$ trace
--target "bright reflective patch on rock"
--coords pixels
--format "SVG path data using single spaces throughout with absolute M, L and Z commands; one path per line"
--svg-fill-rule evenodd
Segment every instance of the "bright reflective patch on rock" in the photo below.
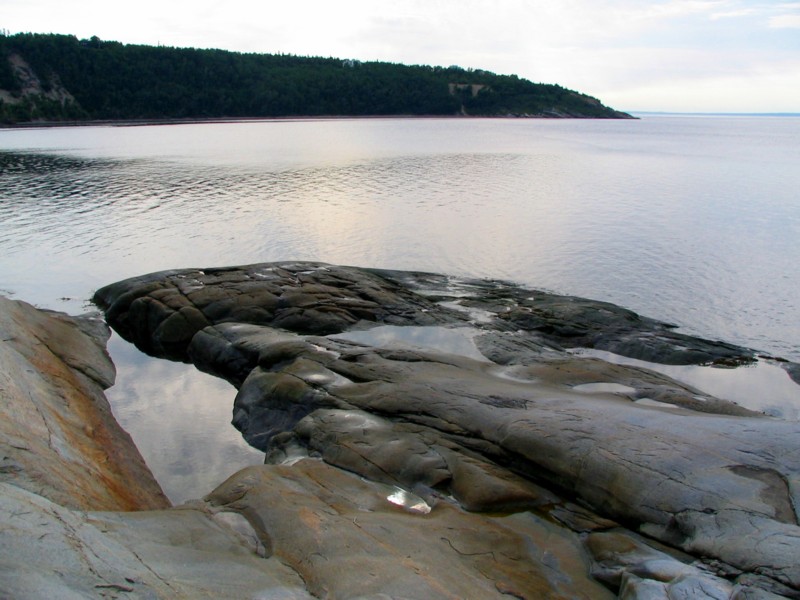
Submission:
M 461 304 L 461 301 L 458 300 L 454 301 L 440 302 L 439 305 L 443 307 L 462 312 L 467 314 L 473 323 L 491 323 L 496 317 L 495 313 L 486 310 L 465 306 Z
M 336 359 L 340 358 L 341 354 L 335 351 L 316 344 L 308 344 L 312 349 L 320 353 L 329 355 Z
M 381 348 L 403 348 L 457 355 L 466 357 L 476 360 L 487 361 L 475 344 L 474 337 L 482 332 L 478 329 L 465 327 L 461 328 L 449 328 L 438 326 L 398 326 L 389 325 L 375 327 L 371 329 L 362 331 L 352 331 L 328 336 L 333 339 L 349 341 Z
M 389 428 L 387 422 L 379 417 L 363 411 L 345 411 L 330 411 L 335 413 L 336 419 L 341 422 L 346 423 L 349 428 L 354 429 L 366 430 L 385 429 Z
M 312 598 L 305 589 L 295 587 L 278 586 L 260 591 L 253 597 L 253 600 L 303 600 L 308 598 Z
M 412 512 L 423 514 L 429 514 L 432 508 L 420 497 L 408 491 L 398 487 L 395 487 L 393 493 L 387 496 L 387 500 L 394 504 L 402 507 Z
M 572 388 L 576 391 L 590 393 L 605 393 L 628 394 L 632 394 L 636 393 L 636 389 L 632 387 L 616 383 L 596 382 L 577 385 Z
M 800 386 L 791 379 L 786 371 L 773 361 L 759 359 L 755 364 L 731 368 L 691 365 L 664 365 L 621 356 L 610 352 L 590 349 L 581 349 L 571 353 L 580 356 L 598 358 L 611 363 L 645 368 L 668 376 L 679 382 L 689 385 L 714 397 L 733 402 L 750 410 L 761 411 L 768 415 L 788 420 L 800 420 Z
M 527 384 L 532 384 L 541 382 L 541 378 L 531 376 L 525 373 L 524 367 L 516 366 L 507 367 L 493 368 L 488 371 L 493 376 L 510 381 Z
M 662 402 L 648 398 L 641 398 L 634 401 L 635 405 L 636 404 L 647 406 L 657 407 L 671 409 L 677 409 L 682 408 L 673 404 Z

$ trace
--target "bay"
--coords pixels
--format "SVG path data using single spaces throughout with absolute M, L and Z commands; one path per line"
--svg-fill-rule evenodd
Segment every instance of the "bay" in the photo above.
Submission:
M 610 301 L 651 317 L 675 323 L 688 333 L 728 341 L 800 361 L 800 168 L 800 117 L 653 116 L 623 121 L 476 119 L 393 119 L 265 121 L 130 127 L 94 127 L 0 130 L 0 292 L 57 311 L 82 312 L 95 289 L 110 282 L 161 269 L 228 265 L 301 258 L 361 266 L 442 272 L 456 276 L 506 278 L 536 288 Z M 136 391 L 123 378 L 142 376 L 143 362 L 115 346 L 111 348 L 121 374 L 111 401 L 126 403 L 134 395 L 153 396 L 154 389 Z M 126 389 L 127 399 L 113 399 L 116 390 Z M 210 436 L 207 432 L 176 433 L 192 437 Z

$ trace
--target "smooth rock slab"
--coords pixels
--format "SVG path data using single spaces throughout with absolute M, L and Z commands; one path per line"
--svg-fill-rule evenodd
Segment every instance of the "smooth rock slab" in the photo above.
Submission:
M 66 507 L 91 510 L 137 510 L 169 507 L 169 503 L 144 462 L 130 437 L 115 421 L 103 390 L 114 383 L 115 369 L 104 348 L 109 332 L 98 316 L 81 318 L 37 309 L 28 304 L 0 297 L 0 460 L 0 479 L 42 495 Z
M 716 341 L 707 341 L 676 333 L 674 328 L 615 306 L 528 290 L 504 282 L 457 281 L 439 275 L 361 270 L 314 263 L 280 263 L 205 271 L 170 271 L 128 280 L 103 288 L 96 296 L 112 325 L 146 352 L 190 361 L 238 386 L 233 422 L 252 444 L 268 452 L 269 460 L 294 463 L 305 454 L 424 499 L 438 516 L 449 497 L 472 511 L 529 511 L 564 524 L 565 535 L 608 528 L 610 519 L 696 558 L 731 564 L 732 573 L 769 578 L 773 583 L 755 586 L 766 594 L 780 587 L 800 591 L 800 423 L 774 420 L 730 402 L 708 396 L 652 371 L 571 355 L 564 348 L 591 347 L 670 364 L 715 363 L 730 366 L 753 360 L 754 352 Z M 485 361 L 428 348 L 359 343 L 329 334 L 379 325 L 468 327 Z M 298 570 L 301 564 L 314 564 L 306 578 L 315 594 L 348 565 L 326 570 L 337 543 L 355 532 L 340 531 L 324 508 L 326 498 L 336 503 L 342 481 L 324 483 L 331 495 L 321 499 L 305 525 L 314 544 L 333 544 L 321 559 L 314 558 L 310 542 L 284 551 Z M 212 501 L 240 510 L 272 538 L 282 539 L 290 534 L 269 514 L 262 498 L 273 498 L 274 505 L 302 501 L 293 495 L 274 496 L 259 478 L 292 477 L 292 471 L 249 471 Z M 610 583 L 629 597 L 742 595 L 742 590 L 683 570 L 679 579 L 664 586 L 633 571 Z M 515 595 L 516 575 L 495 589 Z M 492 518 L 474 516 L 487 535 L 494 527 Z M 587 508 L 587 515 L 566 507 L 575 499 Z M 418 533 L 435 546 L 435 527 Z M 356 593 L 351 580 L 341 583 L 344 594 Z M 188 310 L 203 313 L 195 321 L 184 317 Z M 645 398 L 670 407 L 636 402 Z M 409 575 L 407 570 L 397 572 L 398 582 Z M 383 581 L 394 592 L 392 576 Z
M 167 598 L 190 599 L 203 598 L 311 600 L 301 578 L 278 560 L 261 558 L 250 543 L 222 520 L 216 519 L 209 511 L 190 508 L 125 513 L 87 512 L 69 510 L 39 496 L 8 484 L 0 483 L 0 514 L 4 514 L 0 537 L 0 592 L 3 598 L 34 600 L 105 598 L 144 599 Z
M 269 465 L 246 468 L 230 478 L 207 498 L 212 505 L 242 512 L 267 538 L 276 556 L 298 571 L 313 595 L 323 598 L 402 598 L 426 600 L 466 598 L 553 598 L 598 600 L 614 597 L 608 590 L 588 576 L 589 566 L 578 535 L 528 514 L 510 518 L 488 517 L 464 511 L 456 505 L 443 500 L 427 514 L 407 509 L 388 501 L 392 487 L 377 485 L 319 461 L 306 459 L 290 467 Z
M 186 361 L 186 349 L 195 334 L 208 325 L 230 322 L 272 326 L 304 334 L 329 334 L 345 331 L 359 321 L 426 325 L 438 322 L 453 322 L 456 317 L 437 310 L 435 304 L 401 286 L 393 284 L 364 270 L 337 268 L 320 263 L 259 264 L 242 267 L 166 271 L 127 280 L 107 286 L 96 292 L 93 300 L 105 310 L 107 320 L 118 333 L 149 354 Z

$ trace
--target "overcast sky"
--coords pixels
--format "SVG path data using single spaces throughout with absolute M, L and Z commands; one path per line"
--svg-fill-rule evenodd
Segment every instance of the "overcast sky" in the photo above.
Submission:
M 184 47 L 208 47 L 250 52 L 281 53 L 477 68 L 524 77 L 536 82 L 555 83 L 593 95 L 616 109 L 633 111 L 766 112 L 800 112 L 800 1 L 711 0 L 441 0 L 284 0 L 280 2 L 239 0 L 0 0 L 0 27 L 10 32 L 69 33 L 84 39 L 95 35 L 105 40 Z

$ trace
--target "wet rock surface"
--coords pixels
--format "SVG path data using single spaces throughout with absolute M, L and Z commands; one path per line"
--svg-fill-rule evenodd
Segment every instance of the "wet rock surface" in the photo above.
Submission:
M 116 331 L 152 355 L 189 362 L 236 385 L 233 421 L 252 445 L 266 451 L 266 464 L 239 471 L 204 498 L 167 510 L 144 465 L 127 480 L 126 496 L 151 498 L 137 506 L 105 501 L 117 485 L 105 477 L 24 476 L 35 471 L 26 453 L 71 475 L 73 455 L 98 427 L 58 438 L 51 422 L 87 423 L 109 412 L 101 391 L 114 379 L 100 322 L 45 313 L 18 303 L 0 303 L 3 392 L 30 389 L 62 410 L 58 419 L 37 414 L 42 408 L 6 411 L 0 505 L 0 588 L 8 597 L 189 598 L 700 598 L 759 599 L 800 596 L 800 528 L 797 523 L 800 423 L 770 418 L 645 369 L 574 354 L 568 349 L 588 347 L 663 363 L 737 365 L 755 360 L 752 350 L 686 336 L 665 325 L 611 305 L 528 290 L 504 282 L 456 280 L 439 275 L 368 270 L 297 262 L 216 269 L 166 271 L 113 284 L 97 292 L 96 299 Z M 124 435 L 106 436 L 81 464 L 87 472 L 131 451 Z M 86 405 L 71 401 L 75 388 L 95 394 Z M 38 382 L 61 363 L 49 388 Z M 15 381 L 17 366 L 33 378 Z
M 730 365 L 752 362 L 755 356 L 752 351 L 721 342 L 709 341 L 675 332 L 675 326 L 656 321 L 608 303 L 529 290 L 504 281 L 460 280 L 435 274 L 338 267 L 320 263 L 292 262 L 259 264 L 238 267 L 165 271 L 122 281 L 100 289 L 93 300 L 105 310 L 108 323 L 124 337 L 152 355 L 187 361 L 187 349 L 195 334 L 210 325 L 229 323 L 269 326 L 301 334 L 334 334 L 370 323 L 409 326 L 472 324 L 478 314 L 483 331 L 527 332 L 527 343 L 536 349 L 595 348 L 638 359 L 667 364 L 691 364 L 714 363 Z M 501 363 L 518 360 L 521 348 L 515 348 L 514 356 L 503 356 L 500 349 L 489 349 L 491 359 Z
M 733 598 L 800 597 L 800 529 L 797 522 L 800 423 L 769 418 L 721 398 L 716 398 L 651 371 L 569 354 L 570 348 L 593 348 L 662 364 L 711 364 L 728 367 L 754 362 L 755 351 L 683 335 L 672 327 L 609 304 L 527 290 L 505 282 L 456 280 L 440 275 L 346 268 L 316 263 L 279 263 L 221 269 L 168 271 L 123 281 L 99 290 L 95 299 L 119 333 L 152 355 L 187 361 L 238 386 L 232 421 L 252 445 L 266 451 L 269 465 L 244 471 L 212 493 L 210 502 L 239 511 L 261 527 L 275 553 L 298 569 L 314 594 L 346 597 L 384 593 L 391 597 L 437 597 L 432 588 L 457 590 L 454 597 L 492 597 L 487 590 L 518 597 L 603 597 L 591 586 L 599 582 L 623 598 Z M 398 557 L 406 535 L 438 556 L 445 537 L 462 574 L 479 571 L 486 590 L 470 595 L 456 585 L 472 580 L 465 574 L 452 581 Z M 485 543 L 501 523 L 547 528 L 528 535 L 528 550 L 490 551 L 454 524 L 446 537 L 429 522 L 458 514 Z M 352 486 L 389 486 L 413 497 L 422 515 L 406 510 L 401 520 L 416 533 L 393 531 L 385 504 L 353 498 Z M 551 563 L 529 551 L 560 535 L 564 545 L 582 550 Z M 365 532 L 388 554 L 362 553 Z M 358 569 L 358 584 L 333 574 Z M 491 554 L 492 561 L 466 564 L 465 558 Z M 285 514 L 295 511 L 308 500 L 311 513 Z M 306 527 L 307 542 L 290 534 Z M 379 528 L 394 532 L 375 540 Z
M 468 512 L 452 501 L 442 497 L 431 505 L 415 494 L 390 485 L 380 485 L 317 460 L 305 459 L 291 466 L 268 465 L 247 468 L 229 479 L 207 498 L 213 506 L 240 511 L 261 525 L 275 556 L 298 571 L 313 595 L 323 598 L 556 598 L 612 598 L 614 594 L 588 575 L 589 563 L 579 536 L 531 513 L 491 516 Z

